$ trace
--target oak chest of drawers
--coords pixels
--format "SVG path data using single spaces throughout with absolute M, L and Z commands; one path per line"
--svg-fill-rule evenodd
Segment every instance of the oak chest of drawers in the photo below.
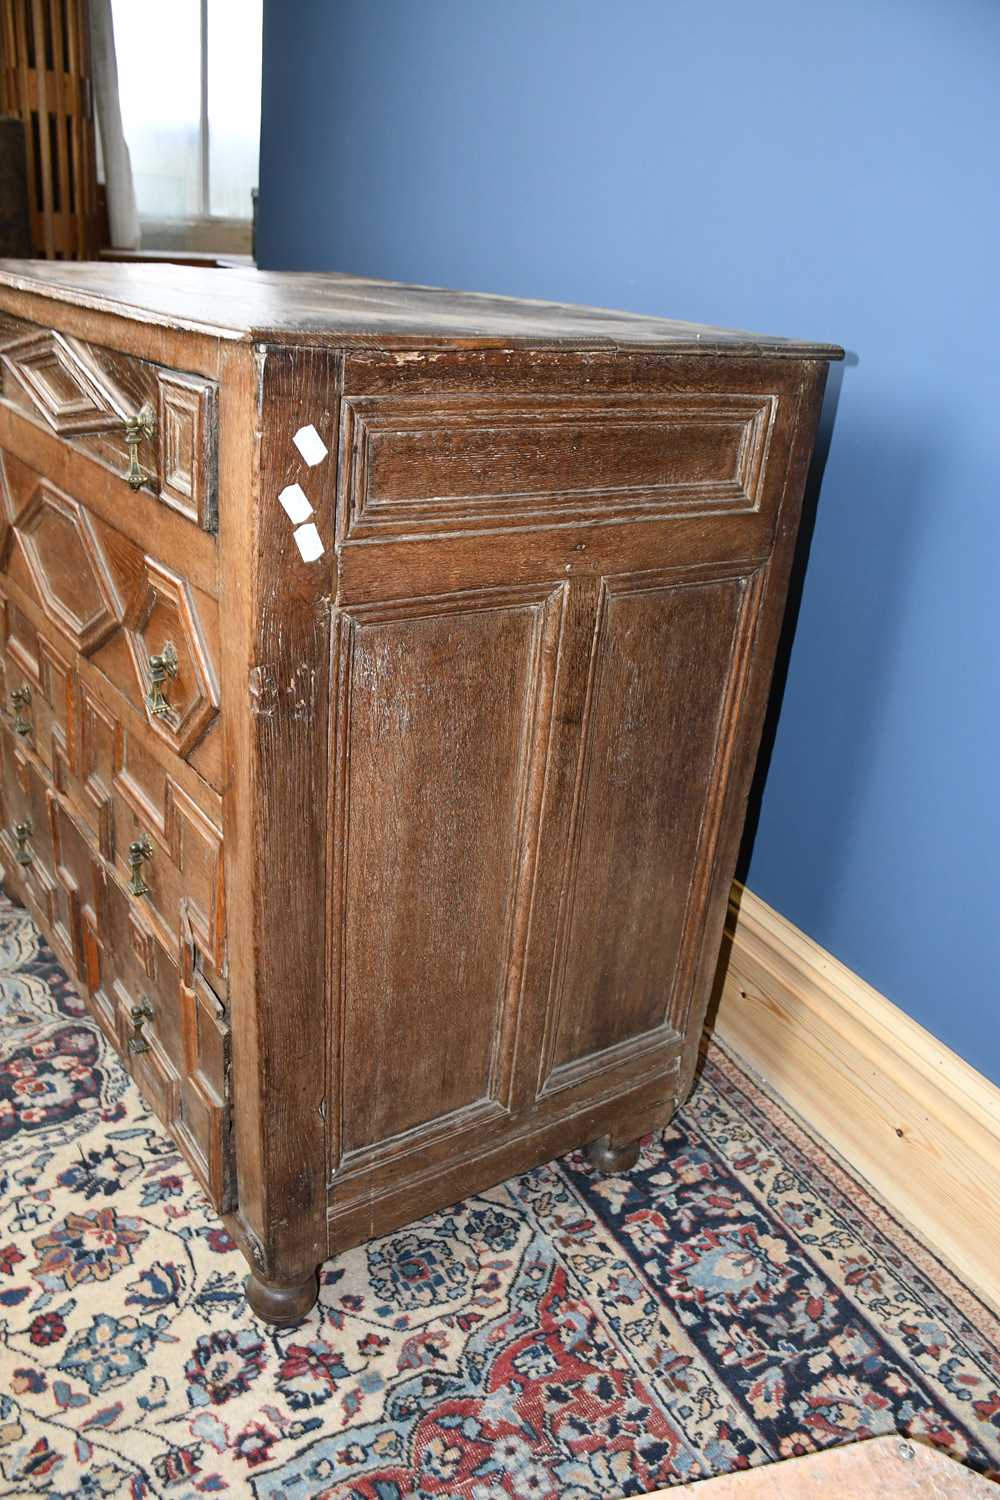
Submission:
M 8 890 L 25 901 L 249 1257 L 251 1305 L 271 1322 L 297 1321 L 314 1300 L 317 1264 L 332 1254 L 581 1144 L 606 1169 L 627 1167 L 636 1137 L 666 1122 L 691 1085 L 771 672 L 806 474 L 829 360 L 841 351 L 634 316 L 327 276 L 10 262 L 0 265 L 0 593 L 4 701 L 0 854 Z

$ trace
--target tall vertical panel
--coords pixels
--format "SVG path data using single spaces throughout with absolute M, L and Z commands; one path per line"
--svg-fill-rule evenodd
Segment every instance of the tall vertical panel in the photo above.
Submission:
M 571 863 L 570 897 L 565 910 L 549 1063 L 557 1080 L 560 1069 L 655 1030 L 668 1022 L 688 903 L 702 851 L 706 806 L 717 768 L 734 644 L 741 620 L 745 580 L 732 577 L 631 591 L 623 584 L 608 591 L 600 624 L 587 739 Z
M 477 1104 L 502 1101 L 509 1084 L 513 954 L 520 926 L 516 913 L 525 826 L 546 612 L 543 594 L 527 600 L 523 592 L 492 607 L 466 600 L 437 601 L 362 614 L 348 625 L 340 712 L 344 715 L 342 812 L 348 838 L 343 875 L 341 1045 L 333 1096 L 339 1103 L 343 1153 L 369 1148 Z

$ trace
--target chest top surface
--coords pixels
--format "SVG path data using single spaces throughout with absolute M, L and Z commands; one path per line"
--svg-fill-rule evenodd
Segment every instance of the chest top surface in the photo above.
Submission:
M 242 266 L 224 269 L 106 262 L 59 264 L 43 261 L 0 260 L 0 291 L 28 292 L 137 320 L 239 340 L 269 335 L 292 342 L 319 338 L 369 346 L 427 343 L 468 347 L 557 346 L 592 348 L 656 348 L 679 353 L 784 355 L 797 358 L 838 359 L 844 352 L 836 345 L 798 341 L 625 312 L 546 301 L 536 301 L 327 273 L 268 272 Z

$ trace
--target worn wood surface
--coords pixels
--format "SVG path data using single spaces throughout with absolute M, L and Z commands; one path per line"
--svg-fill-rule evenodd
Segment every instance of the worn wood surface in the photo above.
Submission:
M 509 973 L 520 869 L 528 856 L 523 843 L 524 809 L 537 741 L 532 732 L 544 683 L 543 650 L 558 629 L 562 593 L 550 590 L 496 591 L 349 613 L 344 650 L 349 691 L 338 707 L 348 726 L 348 775 L 338 833 L 350 850 L 342 905 L 344 982 L 340 1058 L 332 1083 L 344 1152 L 350 1154 L 488 1100 L 505 1105 L 510 1083 L 512 1015 L 518 992 Z M 445 1030 L 447 1047 L 429 1048 L 425 1039 Z M 489 708 L 483 700 L 483 667 L 489 663 Z
M 38 326 L 24 319 L 0 315 L 0 396 L 6 406 L 22 411 L 119 476 L 127 470 L 129 457 L 124 430 L 126 419 L 146 408 L 153 416 L 153 430 L 142 438 L 137 455 L 145 476 L 137 492 L 152 493 L 163 504 L 213 532 L 217 523 L 217 505 L 215 383 L 197 375 L 164 369 L 155 363 Z
M 87 0 L 0 0 L 0 113 L 18 115 L 24 125 L 33 253 L 63 259 L 93 256 L 98 248 L 96 145 L 89 43 Z
M 695 1485 L 700 1500 L 771 1500 L 913 1500 L 994 1500 L 998 1493 L 996 1484 L 962 1466 L 954 1459 L 922 1442 L 912 1442 L 901 1436 L 888 1435 L 699 1482 Z M 676 1500 L 677 1488 L 651 1492 L 645 1500 Z
M 581 1060 L 675 1024 L 672 990 L 692 879 L 699 860 L 706 798 L 719 772 L 726 683 L 741 632 L 756 625 L 754 574 L 703 579 L 696 574 L 620 577 L 605 585 L 596 631 L 593 685 L 572 856 L 572 890 L 564 933 L 564 960 L 553 991 L 553 1042 L 543 1064 L 550 1083 Z
M 23 735 L 5 726 L 1 857 L 118 1046 L 149 1039 L 131 1055 L 135 1075 L 230 1218 L 253 1268 L 248 1295 L 263 1318 L 288 1324 L 307 1312 L 323 1257 L 588 1142 L 605 1170 L 627 1170 L 637 1136 L 667 1121 L 690 1084 L 766 697 L 828 350 L 578 309 L 331 278 L 103 267 L 64 272 L 0 273 L 0 341 L 6 340 L 0 431 L 6 478 L 0 530 L 6 691 L 28 685 L 33 719 Z M 143 489 L 125 486 L 105 422 L 156 389 L 163 428 Z M 318 541 L 303 554 L 279 494 L 299 484 Z M 177 657 L 166 714 L 153 713 L 153 665 L 171 644 Z M 319 462 L 307 464 L 292 438 L 310 424 L 323 440 Z M 39 823 L 30 863 L 18 863 L 18 823 Z M 148 995 L 156 1016 L 135 1021 L 136 995 Z M 144 836 L 152 856 L 131 863 Z
M 37 388 L 19 378 L 19 359 L 26 348 L 48 360 L 59 339 L 52 329 L 16 326 L 4 316 L 0 421 L 1 690 L 9 710 L 13 693 L 29 700 L 8 718 L 5 760 L 17 773 L 5 779 L 0 841 L 9 888 L 28 899 L 103 1027 L 124 1055 L 155 1110 L 176 1134 L 211 1196 L 222 1209 L 234 1202 L 235 1181 L 231 1145 L 222 832 L 217 543 L 201 529 L 197 504 L 185 508 L 158 492 L 158 480 L 138 493 L 122 480 L 123 457 L 81 447 L 81 426 L 118 421 L 144 393 L 157 388 L 153 365 L 145 386 L 104 384 L 113 363 L 91 348 L 74 350 L 67 365 L 52 362 Z M 162 715 L 150 712 L 151 658 L 169 647 L 175 660 Z M 199 422 L 188 421 L 190 465 L 214 484 L 214 450 L 194 441 Z M 132 891 L 134 842 L 142 842 L 141 895 Z M 22 863 L 13 829 L 26 818 L 32 824 Z
M 315 1265 L 326 1255 L 325 1184 L 326 1175 L 328 986 L 324 899 L 330 848 L 326 820 L 327 740 L 333 553 L 313 564 L 304 562 L 277 494 L 292 481 L 308 483 L 317 527 L 328 545 L 332 539 L 335 475 L 331 464 L 311 478 L 291 439 L 299 428 L 311 422 L 329 446 L 336 428 L 341 360 L 335 352 L 262 346 L 234 351 L 222 388 L 220 539 L 226 563 L 222 571 L 223 713 L 230 778 L 225 798 L 230 926 L 230 978 L 234 1012 L 233 1053 L 236 1143 L 240 1188 L 239 1221 L 255 1272 L 250 1284 L 252 1303 L 264 1314 L 276 1307 L 274 1285 L 310 1285 Z
M 573 343 L 595 346 L 650 345 L 708 353 L 777 353 L 792 357 L 837 358 L 843 354 L 837 346 L 814 344 L 605 309 L 471 293 L 334 274 L 276 273 L 241 267 L 227 268 L 223 273 L 195 267 L 97 263 L 53 266 L 45 262 L 0 261 L 0 287 L 41 292 L 53 298 L 99 310 L 114 310 L 144 321 L 237 337 L 321 336 L 336 344 L 379 343 L 535 345 Z

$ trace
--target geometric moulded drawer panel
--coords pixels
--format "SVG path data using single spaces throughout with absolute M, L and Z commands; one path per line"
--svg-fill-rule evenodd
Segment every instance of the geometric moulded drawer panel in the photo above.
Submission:
M 0 358 L 53 430 L 61 435 L 80 435 L 104 432 L 122 425 L 129 413 L 129 406 L 121 393 L 87 353 L 85 346 L 56 332 L 44 331 L 7 342 L 0 350 Z
M 29 499 L 13 523 L 43 609 L 65 631 L 81 654 L 90 656 L 119 626 L 122 605 L 87 512 L 74 500 L 44 478 L 39 478 Z

